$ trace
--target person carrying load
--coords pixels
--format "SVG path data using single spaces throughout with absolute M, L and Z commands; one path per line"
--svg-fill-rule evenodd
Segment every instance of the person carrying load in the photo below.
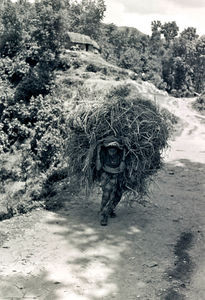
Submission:
M 113 217 L 117 216 L 114 211 L 117 205 L 120 201 L 123 193 L 123 177 L 124 179 L 123 173 L 125 169 L 125 161 L 126 151 L 125 147 L 121 144 L 117 138 L 111 136 L 104 139 L 104 141 L 99 144 L 97 148 L 96 171 L 99 172 L 102 191 L 102 198 L 100 212 L 100 223 L 102 226 L 106 226 L 108 221 L 108 216 Z
M 75 108 L 70 111 L 68 118 L 69 132 L 66 144 L 66 153 L 68 160 L 69 178 L 73 177 L 76 178 L 79 184 L 87 193 L 86 197 L 90 191 L 95 192 L 95 188 L 100 182 L 102 190 L 102 195 L 100 211 L 100 225 L 107 226 L 108 217 L 115 217 L 115 209 L 123 195 L 125 203 L 145 203 L 153 177 L 163 166 L 163 151 L 167 148 L 170 135 L 173 129 L 170 123 L 169 115 L 159 107 L 154 102 L 144 98 L 137 92 L 133 86 L 126 83 L 118 85 L 110 89 L 102 96 L 94 93 L 87 98 L 83 98 L 81 102 Z

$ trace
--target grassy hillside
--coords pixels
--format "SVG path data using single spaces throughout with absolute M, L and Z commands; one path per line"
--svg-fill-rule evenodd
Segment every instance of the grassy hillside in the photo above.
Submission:
M 80 90 L 85 89 L 89 89 L 92 91 L 99 92 L 102 94 L 107 92 L 111 88 L 120 84 L 125 83 L 129 84 L 133 86 L 133 92 L 143 94 L 151 100 L 154 100 L 154 97 L 158 95 L 168 95 L 166 92 L 158 89 L 152 84 L 142 80 L 138 78 L 138 74 L 130 70 L 124 69 L 111 64 L 105 61 L 99 54 L 95 54 L 86 52 L 75 52 L 67 50 L 61 56 L 61 60 L 63 64 L 60 69 L 55 72 L 56 77 L 55 84 L 56 87 L 55 92 L 62 98 L 66 101 L 74 96 Z

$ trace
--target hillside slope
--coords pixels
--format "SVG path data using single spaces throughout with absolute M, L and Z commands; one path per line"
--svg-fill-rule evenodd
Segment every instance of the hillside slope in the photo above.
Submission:
M 61 59 L 64 63 L 64 67 L 63 70 L 59 70 L 55 72 L 56 78 L 55 84 L 60 97 L 62 97 L 67 101 L 80 90 L 84 88 L 92 91 L 100 92 L 102 96 L 106 92 L 113 87 L 123 83 L 127 84 L 132 85 L 133 89 L 133 93 L 136 93 L 146 97 L 151 100 L 155 100 L 156 96 L 164 95 L 168 96 L 167 92 L 158 89 L 151 83 L 145 82 L 138 78 L 138 74 L 130 70 L 120 68 L 105 61 L 99 54 L 95 54 L 87 52 L 75 52 L 67 50 L 62 54 Z

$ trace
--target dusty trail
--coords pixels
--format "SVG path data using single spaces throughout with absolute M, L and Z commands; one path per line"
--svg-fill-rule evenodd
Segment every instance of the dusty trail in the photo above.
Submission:
M 1 222 L 0 233 L 0 299 L 96 300 L 102 299 L 107 300 L 113 299 L 120 300 L 152 300 L 158 299 L 173 300 L 178 299 L 205 300 L 205 205 L 204 201 L 205 191 L 204 186 L 205 178 L 204 169 L 205 129 L 203 123 L 204 119 L 190 109 L 191 101 L 182 100 L 178 101 L 170 99 L 169 108 L 179 114 L 184 122 L 184 129 L 171 145 L 165 156 L 166 164 L 164 169 L 158 175 L 157 184 L 153 186 L 153 191 L 146 208 L 139 204 L 132 208 L 125 206 L 123 202 L 118 210 L 118 218 L 109 220 L 108 227 L 100 227 L 97 215 L 100 199 L 100 194 L 96 194 L 88 200 L 84 195 L 79 195 L 77 199 L 66 192 L 58 196 L 67 199 L 64 209 L 54 212 L 39 210 Z
M 193 110 L 191 107 L 194 98 L 184 98 L 176 100 L 176 99 L 171 97 L 169 101 L 164 103 L 165 108 L 166 107 L 182 120 L 184 124 L 183 129 L 180 136 L 178 136 L 170 145 L 172 150 L 170 152 L 169 157 L 166 161 L 173 161 L 180 160 L 181 158 L 189 160 L 193 162 L 198 162 L 205 163 L 205 120 L 205 116 L 202 115 Z

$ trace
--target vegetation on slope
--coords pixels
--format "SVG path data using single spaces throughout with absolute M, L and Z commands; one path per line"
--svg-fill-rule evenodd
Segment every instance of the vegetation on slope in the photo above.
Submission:
M 205 115 L 205 94 L 200 95 L 202 96 L 196 97 L 198 98 L 194 101 L 193 105 L 193 108 L 197 110 L 199 112 Z

